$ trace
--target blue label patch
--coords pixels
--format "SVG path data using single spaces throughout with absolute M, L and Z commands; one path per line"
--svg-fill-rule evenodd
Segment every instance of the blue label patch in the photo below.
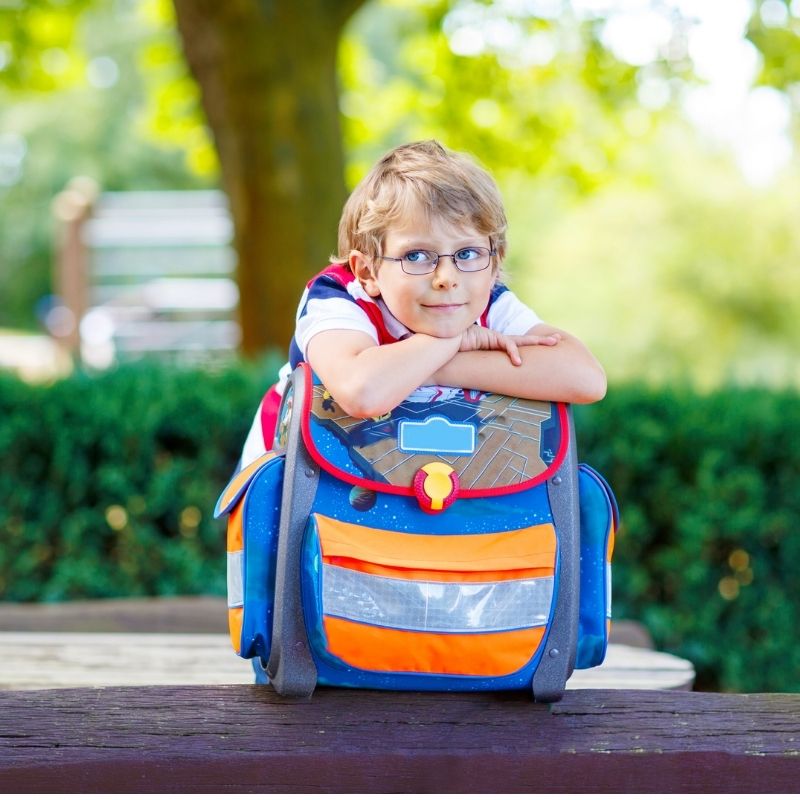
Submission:
M 399 449 L 405 452 L 463 455 L 471 455 L 475 450 L 475 426 L 471 424 L 455 423 L 440 415 L 427 417 L 423 422 L 403 421 L 399 422 L 398 439 Z

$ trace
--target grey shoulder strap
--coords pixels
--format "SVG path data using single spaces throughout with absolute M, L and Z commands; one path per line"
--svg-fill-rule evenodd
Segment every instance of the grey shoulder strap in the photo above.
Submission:
M 578 633 L 580 578 L 580 526 L 577 457 L 577 451 L 572 413 L 568 408 L 568 424 L 569 446 L 568 452 L 557 473 L 550 478 L 547 488 L 558 544 L 557 555 L 558 589 L 552 623 L 544 646 L 544 650 L 532 681 L 532 691 L 535 700 L 541 702 L 553 702 L 561 699 L 567 680 L 573 672 L 576 653 Z
M 267 666 L 267 673 L 276 692 L 287 697 L 310 697 L 316 685 L 317 671 L 310 650 L 304 620 L 301 595 L 300 570 L 302 540 L 319 479 L 318 467 L 309 456 L 302 440 L 301 424 L 307 376 L 299 366 L 292 375 L 285 390 L 284 397 L 293 391 L 293 409 L 288 421 L 288 436 L 279 529 L 276 566 L 274 615 L 270 656 Z

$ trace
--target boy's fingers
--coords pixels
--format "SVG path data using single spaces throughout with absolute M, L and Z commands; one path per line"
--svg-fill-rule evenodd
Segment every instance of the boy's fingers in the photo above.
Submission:
M 510 359 L 513 364 L 519 366 L 522 362 L 516 342 L 509 338 L 505 341 L 505 349 Z
M 525 335 L 517 338 L 518 344 L 526 345 L 541 345 L 552 346 L 558 343 L 562 338 L 557 334 L 552 334 L 544 336 L 536 335 Z

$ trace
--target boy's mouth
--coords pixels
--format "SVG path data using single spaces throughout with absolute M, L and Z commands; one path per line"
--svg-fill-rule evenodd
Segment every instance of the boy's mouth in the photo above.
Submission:
M 423 307 L 432 311 L 444 313 L 457 311 L 462 308 L 465 304 L 449 303 L 451 304 L 423 304 Z

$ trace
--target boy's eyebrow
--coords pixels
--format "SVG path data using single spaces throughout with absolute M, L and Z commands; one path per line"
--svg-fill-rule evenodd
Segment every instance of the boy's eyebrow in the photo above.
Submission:
M 436 251 L 438 246 L 433 244 L 431 240 L 427 240 L 421 237 L 417 238 L 409 238 L 401 241 L 398 247 L 403 250 L 416 249 L 422 249 Z M 489 245 L 488 236 L 474 235 L 476 236 L 466 236 L 461 239 L 457 240 L 458 244 L 453 245 L 455 251 L 469 245 L 481 246 L 484 247 Z

